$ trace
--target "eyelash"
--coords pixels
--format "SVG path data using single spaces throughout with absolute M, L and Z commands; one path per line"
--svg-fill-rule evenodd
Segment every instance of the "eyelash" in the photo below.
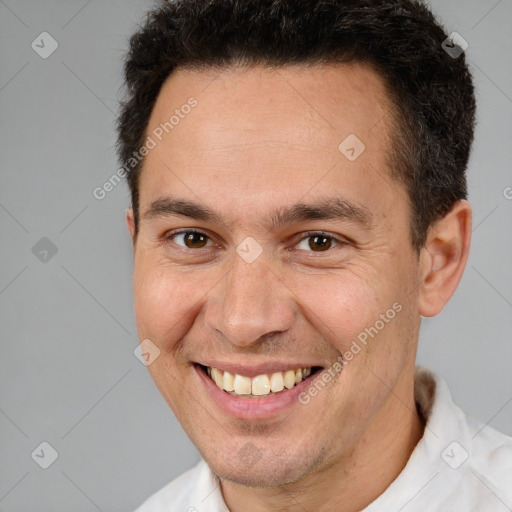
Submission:
M 328 238 L 335 242 L 335 245 L 325 251 L 305 251 L 308 252 L 315 253 L 332 252 L 332 248 L 348 245 L 348 242 L 326 232 L 322 231 L 313 231 L 309 232 L 306 232 L 298 241 L 295 245 L 299 244 L 305 240 L 317 236 Z M 201 231 L 192 229 L 183 229 L 178 231 L 170 232 L 164 235 L 165 241 L 174 241 L 175 237 L 185 234 L 192 233 L 202 235 L 208 238 L 209 241 L 213 243 L 213 240 L 205 233 Z M 182 250 L 198 251 L 202 249 L 207 249 L 212 246 L 208 246 L 197 249 L 190 248 L 177 244 Z

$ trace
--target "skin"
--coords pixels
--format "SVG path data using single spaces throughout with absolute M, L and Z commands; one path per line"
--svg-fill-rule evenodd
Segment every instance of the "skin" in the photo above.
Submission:
M 140 226 L 136 237 L 132 210 L 127 211 L 127 224 L 133 240 L 135 313 L 140 340 L 149 338 L 162 352 L 148 368 L 154 381 L 199 451 L 220 479 L 224 499 L 231 511 L 319 510 L 359 511 L 379 496 L 400 473 L 425 429 L 414 403 L 414 370 L 420 317 L 438 314 L 454 292 L 466 265 L 471 229 L 471 210 L 467 201 L 459 201 L 429 232 L 425 247 L 417 255 L 410 242 L 410 205 L 404 188 L 390 178 L 385 162 L 392 128 L 389 102 L 380 77 L 368 66 L 354 64 L 306 67 L 227 69 L 221 72 L 176 70 L 164 84 L 149 121 L 147 135 L 193 95 L 199 103 L 145 158 L 140 185 Z M 352 341 L 397 302 L 403 308 L 306 406 L 298 402 L 270 419 L 250 421 L 229 417 L 208 397 L 192 363 L 218 359 L 239 365 L 273 361 L 313 362 L 326 368 L 350 349 Z M 308 220 L 269 227 L 267 221 L 273 211 L 298 203 L 308 204 L 339 196 L 361 207 L 371 219 L 365 226 L 346 218 Z M 153 202 L 166 196 L 191 201 L 218 213 L 217 221 L 196 220 L 182 215 L 146 215 Z M 350 162 L 337 147 L 352 132 L 367 146 L 357 160 Z M 253 237 L 264 251 L 253 263 L 246 263 L 235 250 L 246 237 Z M 187 247 L 183 236 L 169 237 L 177 229 L 199 230 L 210 238 L 205 248 Z M 322 252 L 308 237 L 310 231 L 323 231 L 341 242 Z M 257 449 L 260 458 L 250 467 L 240 454 L 249 442 Z

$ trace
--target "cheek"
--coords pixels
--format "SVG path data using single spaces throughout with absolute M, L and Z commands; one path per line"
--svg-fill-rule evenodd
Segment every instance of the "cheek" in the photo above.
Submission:
M 350 362 L 351 372 L 376 367 L 382 368 L 386 367 L 395 368 L 401 365 L 406 354 L 405 346 L 410 338 L 410 316 L 406 310 L 407 301 L 411 301 L 409 295 L 400 292 L 403 283 L 389 275 L 372 275 L 371 279 L 358 273 L 347 271 L 337 275 L 331 273 L 327 275 L 311 276 L 300 283 L 296 281 L 297 296 L 303 305 L 303 314 L 314 328 L 340 353 L 346 362 Z
M 140 339 L 149 338 L 163 350 L 171 350 L 175 344 L 190 328 L 201 306 L 201 298 L 205 295 L 209 280 L 204 280 L 207 276 L 200 273 L 181 272 L 174 268 L 153 258 L 141 258 L 136 258 L 133 279 L 134 303 L 136 321 Z
M 381 308 L 381 304 L 385 302 L 385 298 L 363 280 L 353 278 L 347 274 L 346 276 L 340 276 L 332 275 L 311 277 L 298 286 L 301 292 L 297 294 L 304 306 L 304 314 L 315 328 L 333 345 L 342 353 L 349 348 L 351 343 L 368 325 L 372 325 L 378 317 Z

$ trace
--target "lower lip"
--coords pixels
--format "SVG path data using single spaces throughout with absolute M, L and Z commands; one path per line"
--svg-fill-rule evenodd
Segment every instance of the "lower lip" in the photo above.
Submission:
M 233 396 L 222 390 L 214 383 L 198 365 L 193 365 L 212 400 L 226 413 L 238 419 L 253 420 L 267 420 L 275 417 L 290 408 L 295 404 L 300 404 L 298 398 L 301 392 L 308 388 L 311 383 L 311 376 L 297 384 L 292 388 L 264 398 L 242 398 Z

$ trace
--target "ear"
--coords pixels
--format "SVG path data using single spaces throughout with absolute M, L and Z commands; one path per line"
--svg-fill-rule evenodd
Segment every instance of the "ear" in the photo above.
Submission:
M 135 245 L 135 223 L 133 210 L 131 207 L 127 209 L 126 214 L 126 222 L 129 233 L 132 240 L 132 244 Z
M 442 310 L 455 291 L 460 281 L 468 259 L 471 239 L 472 212 L 470 204 L 464 200 L 459 200 L 445 216 L 429 229 L 425 246 L 421 249 L 420 258 L 420 285 L 418 302 L 419 314 L 426 317 L 435 316 Z

